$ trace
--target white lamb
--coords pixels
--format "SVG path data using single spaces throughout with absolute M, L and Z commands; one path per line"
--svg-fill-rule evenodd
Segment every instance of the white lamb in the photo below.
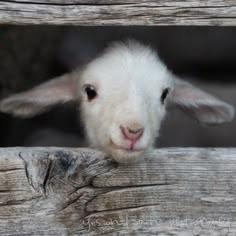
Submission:
M 44 83 L 28 91 L 14 95 L 2 100 L 0 104 L 0 110 L 4 112 L 11 113 L 17 116 L 26 117 L 30 117 L 43 112 L 60 103 L 77 102 L 80 106 L 81 111 L 86 133 L 90 146 L 102 150 L 108 155 L 118 162 L 125 162 L 136 159 L 142 156 L 151 149 L 158 134 L 161 124 L 166 112 L 166 106 L 172 104 L 180 107 L 191 116 L 201 122 L 209 124 L 218 124 L 231 121 L 234 116 L 234 108 L 230 105 L 175 77 L 166 67 L 161 61 L 156 53 L 149 47 L 143 45 L 135 41 L 129 41 L 125 43 L 120 42 L 112 44 L 104 53 L 84 67 L 76 70 L 70 73 Z

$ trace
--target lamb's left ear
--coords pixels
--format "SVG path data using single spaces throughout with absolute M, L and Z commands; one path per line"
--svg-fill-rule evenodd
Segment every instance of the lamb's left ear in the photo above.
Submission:
M 48 81 L 30 90 L 10 96 L 0 101 L 0 111 L 3 112 L 12 114 L 16 116 L 23 117 L 28 118 L 26 117 L 31 117 L 44 112 L 57 104 L 61 103 L 65 103 L 75 101 L 78 99 L 77 90 L 77 84 L 75 76 L 71 73 L 72 74 L 67 74 L 57 78 Z
M 184 81 L 174 77 L 173 82 L 174 80 L 174 85 L 172 90 L 168 99 L 169 103 L 177 106 L 192 117 L 203 123 L 210 124 L 218 124 L 226 122 L 230 122 L 234 117 L 234 107 L 224 102 L 201 90 L 197 88 L 190 83 Z

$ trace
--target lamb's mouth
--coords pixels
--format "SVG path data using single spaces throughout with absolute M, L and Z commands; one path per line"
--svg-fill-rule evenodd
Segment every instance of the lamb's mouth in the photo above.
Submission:
M 125 147 L 120 146 L 116 144 L 111 140 L 110 141 L 112 148 L 122 151 L 129 153 L 140 153 L 144 151 L 146 149 L 140 149 L 142 148 L 136 149 L 137 148 L 132 149 Z

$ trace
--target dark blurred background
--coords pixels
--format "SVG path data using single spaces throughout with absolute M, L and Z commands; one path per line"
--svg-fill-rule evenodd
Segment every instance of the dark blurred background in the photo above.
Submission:
M 198 86 L 235 106 L 236 100 L 236 27 L 125 27 L 84 27 L 28 26 L 0 26 L 0 98 L 4 98 L 10 94 L 28 89 L 51 78 L 72 70 L 76 67 L 88 62 L 96 56 L 110 41 L 129 38 L 134 38 L 150 45 L 157 49 L 161 58 L 173 72 L 185 79 L 190 81 Z M 82 125 L 77 117 L 78 112 L 75 106 L 59 106 L 49 112 L 31 119 L 24 120 L 0 113 L 0 146 L 84 146 L 83 131 Z M 236 146 L 236 119 L 231 123 L 220 126 L 204 127 L 177 110 L 170 110 L 161 130 L 161 135 L 157 142 L 159 146 L 200 146 L 204 147 L 227 146 L 225 147 Z

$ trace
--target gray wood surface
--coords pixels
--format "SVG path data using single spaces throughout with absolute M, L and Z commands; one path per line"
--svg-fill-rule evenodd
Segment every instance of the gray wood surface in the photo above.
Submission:
M 52 0 L 22 0 L 14 1 L 9 0 L 5 1 L 0 1 L 0 24 L 42 24 L 77 25 L 232 25 L 236 26 L 236 0 L 187 0 L 170 0 L 166 1 L 158 0 L 129 0 L 125 1 L 119 0 Z
M 222 235 L 232 236 L 236 234 L 236 149 L 190 148 L 175 148 L 154 150 L 143 161 L 126 165 L 118 165 L 107 158 L 100 152 L 91 149 L 81 148 L 77 149 L 61 148 L 0 148 L 0 235 L 48 235 L 162 235 L 179 235 L 183 236 L 196 235 Z

